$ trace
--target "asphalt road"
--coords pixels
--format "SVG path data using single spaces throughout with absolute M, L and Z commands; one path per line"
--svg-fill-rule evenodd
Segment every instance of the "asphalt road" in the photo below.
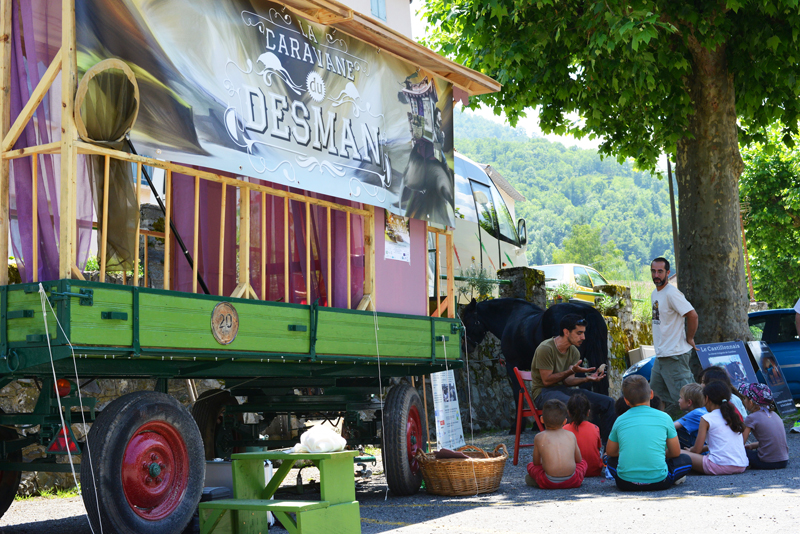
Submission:
M 790 464 L 787 469 L 775 471 L 749 471 L 739 475 L 718 477 L 691 475 L 684 484 L 662 492 L 627 494 L 617 491 L 612 481 L 596 478 L 586 480 L 581 488 L 570 490 L 543 490 L 527 487 L 524 483 L 525 464 L 530 460 L 531 448 L 523 449 L 519 466 L 513 466 L 509 458 L 499 491 L 485 496 L 450 498 L 429 495 L 422 491 L 413 497 L 396 497 L 387 493 L 383 477 L 379 475 L 358 484 L 358 499 L 361 504 L 362 532 L 366 534 L 386 533 L 422 533 L 507 534 L 530 531 L 611 533 L 634 532 L 639 534 L 669 532 L 726 532 L 730 534 L 796 532 L 800 514 L 800 434 L 789 434 Z M 37 499 L 15 502 L 0 522 L 0 534 L 91 534 L 80 499 Z M 476 436 L 476 444 L 491 450 L 498 442 L 513 443 L 513 438 L 500 434 Z M 315 475 L 308 467 L 303 473 L 306 479 Z M 296 476 L 293 471 L 285 479 L 293 484 Z M 522 436 L 530 440 L 534 434 L 527 433 Z M 277 527 L 270 532 L 283 533 Z

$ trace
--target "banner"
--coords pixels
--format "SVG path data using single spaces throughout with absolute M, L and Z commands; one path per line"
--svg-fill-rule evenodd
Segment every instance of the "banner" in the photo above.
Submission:
M 775 356 L 772 352 L 767 343 L 762 341 L 750 341 L 747 344 L 767 384 L 771 389 L 776 406 L 782 417 L 790 415 L 797 411 L 792 394 L 785 377 Z
M 385 208 L 396 214 L 454 226 L 452 84 L 389 54 L 329 27 L 306 21 L 279 4 L 241 0 L 159 0 L 87 0 L 76 3 L 79 71 L 83 72 L 105 58 L 120 58 L 133 69 L 140 89 L 140 110 L 131 137 L 138 152 L 154 158 L 210 168 Z
M 444 448 L 454 450 L 465 445 L 455 382 L 453 370 L 449 370 L 430 374 L 434 403 L 434 412 L 436 424 L 437 448 L 440 449 Z

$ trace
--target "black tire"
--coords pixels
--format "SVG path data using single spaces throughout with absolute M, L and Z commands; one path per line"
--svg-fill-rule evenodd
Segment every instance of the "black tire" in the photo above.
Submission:
M 22 473 L 19 471 L 0 471 L 0 518 L 5 513 L 13 502 L 18 490 Z M 18 434 L 15 428 L 0 426 L 0 441 L 8 441 L 18 439 Z M 9 454 L 4 460 L 11 462 L 22 462 L 22 451 L 18 450 Z M 0 413 L 5 413 L 1 409 Z
M 95 532 L 112 532 L 119 534 L 180 534 L 196 510 L 202 494 L 205 476 L 205 463 L 202 440 L 196 424 L 189 413 L 178 401 L 166 394 L 146 391 L 128 394 L 110 403 L 99 415 L 89 431 L 81 463 L 82 496 L 89 520 Z
M 415 389 L 405 383 L 393 387 L 388 393 L 383 410 L 383 422 L 384 440 L 382 453 L 384 470 L 389 488 L 396 495 L 412 495 L 418 492 L 421 486 L 422 476 L 420 467 L 414 456 L 417 449 L 423 448 L 424 442 L 422 435 L 423 408 L 419 395 Z
M 226 406 L 239 404 L 236 398 L 227 390 L 214 389 L 205 392 L 199 396 L 192 408 L 191 413 L 198 427 L 203 441 L 206 461 L 222 457 L 229 457 L 232 450 L 218 450 L 217 442 L 222 425 L 221 417 L 224 413 Z

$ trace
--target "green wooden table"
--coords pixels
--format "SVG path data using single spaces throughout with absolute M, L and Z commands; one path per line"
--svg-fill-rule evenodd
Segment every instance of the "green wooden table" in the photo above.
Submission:
M 316 533 L 345 534 L 361 533 L 359 505 L 355 498 L 355 486 L 353 460 L 359 451 L 347 451 L 328 453 L 288 453 L 284 451 L 265 451 L 233 454 L 232 459 L 234 499 L 201 503 L 201 532 L 212 532 L 226 510 L 233 511 L 233 530 L 238 534 L 265 534 L 268 530 L 265 511 L 271 511 L 291 534 L 312 534 Z M 320 469 L 320 501 L 269 501 L 297 461 L 310 460 Z M 267 484 L 264 475 L 264 460 L 282 460 L 281 465 Z M 290 517 L 289 513 L 295 513 L 295 518 Z M 209 514 L 203 515 L 207 509 Z

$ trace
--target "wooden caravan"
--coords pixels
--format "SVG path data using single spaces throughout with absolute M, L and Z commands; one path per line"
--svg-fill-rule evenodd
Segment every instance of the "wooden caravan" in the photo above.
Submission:
M 92 454 L 79 465 L 91 524 L 122 532 L 181 532 L 196 508 L 202 489 L 204 461 L 251 447 L 281 447 L 297 441 L 297 433 L 269 440 L 265 427 L 276 418 L 343 418 L 348 445 L 383 443 L 388 485 L 397 494 L 416 493 L 422 480 L 414 455 L 423 446 L 423 409 L 415 389 L 403 384 L 388 389 L 392 377 L 417 376 L 460 366 L 460 323 L 455 317 L 452 258 L 452 93 L 482 94 L 500 89 L 496 82 L 439 56 L 336 1 L 302 0 L 274 4 L 255 0 L 193 1 L 193 26 L 186 28 L 180 1 L 44 0 L 0 0 L 0 255 L 14 255 L 21 279 L 12 284 L 5 268 L 0 270 L 0 384 L 34 378 L 42 389 L 33 413 L 0 414 L 4 455 L 0 464 L 0 513 L 12 503 L 21 471 L 68 471 L 71 465 L 56 462 L 57 454 Z M 448 291 L 431 317 L 427 311 L 427 231 L 445 235 Z M 423 144 L 413 144 L 402 86 L 423 81 L 438 89 Z M 80 387 L 96 378 L 152 378 L 155 390 L 122 396 L 100 411 Z M 169 394 L 169 379 L 193 380 L 204 378 L 224 379 L 225 387 L 196 397 L 191 418 Z M 163 215 L 150 230 L 141 227 L 139 197 L 146 188 L 163 206 Z M 23 463 L 20 450 L 37 442 L 47 448 L 46 458 Z M 93 423 L 85 442 L 75 440 L 71 424 Z M 86 258 L 98 254 L 97 281 L 86 279 Z M 13 427 L 38 425 L 38 433 L 17 434 Z M 212 3 L 224 8 L 202 10 Z

